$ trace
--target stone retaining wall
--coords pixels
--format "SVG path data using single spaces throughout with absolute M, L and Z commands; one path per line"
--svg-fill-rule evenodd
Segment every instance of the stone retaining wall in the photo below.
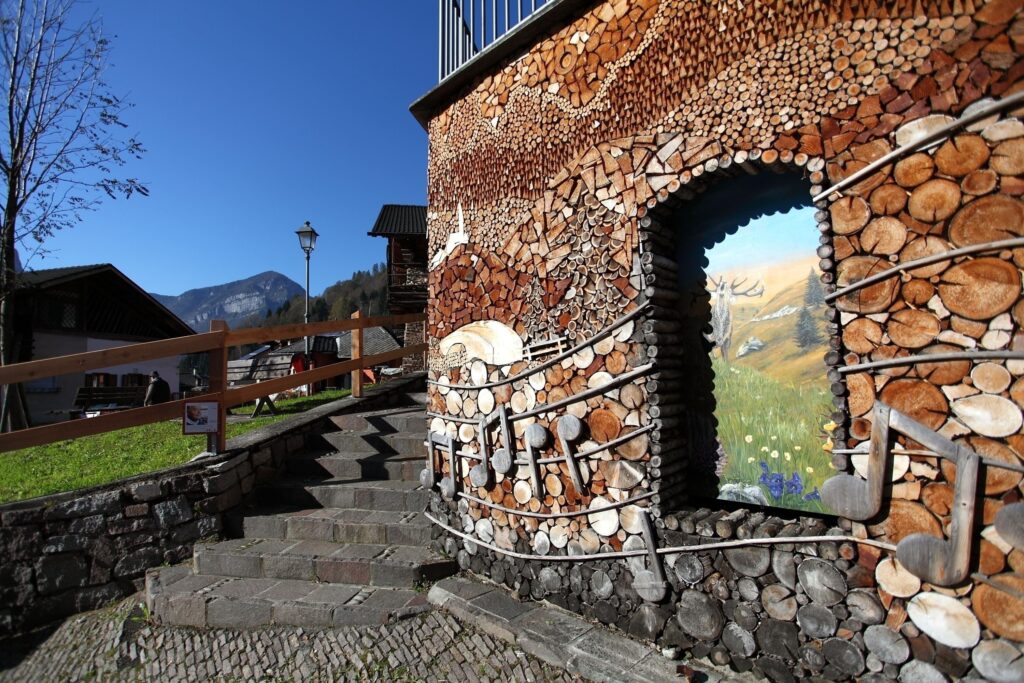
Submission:
M 277 477 L 286 459 L 316 444 L 318 436 L 329 429 L 328 415 L 370 409 L 398 400 L 408 382 L 392 382 L 363 399 L 342 399 L 231 440 L 228 451 L 223 455 L 89 489 L 0 505 L 0 636 L 19 632 L 79 612 L 89 610 L 142 589 L 146 568 L 181 562 L 189 557 L 197 540 L 220 535 L 239 535 L 243 506 L 259 483 Z

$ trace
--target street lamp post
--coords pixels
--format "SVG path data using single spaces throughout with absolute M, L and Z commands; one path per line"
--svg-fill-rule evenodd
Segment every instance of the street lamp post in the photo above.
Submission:
M 306 274 L 304 323 L 308 325 L 309 319 L 310 256 L 316 245 L 318 234 L 307 220 L 303 226 L 296 230 L 299 239 L 300 245 L 305 254 Z M 308 362 L 310 352 L 310 340 L 307 334 L 304 338 L 305 344 L 305 354 Z

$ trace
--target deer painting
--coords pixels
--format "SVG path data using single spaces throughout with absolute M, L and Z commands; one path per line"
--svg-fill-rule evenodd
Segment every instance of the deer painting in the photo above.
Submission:
M 737 296 L 756 297 L 764 293 L 763 283 L 759 280 L 746 288 L 740 289 L 747 280 L 746 278 L 735 279 L 727 283 L 724 276 L 717 280 L 713 277 L 709 277 L 709 282 L 713 287 L 711 291 L 713 300 L 711 314 L 712 333 L 705 337 L 718 347 L 723 360 L 727 363 L 732 334 L 732 319 L 731 306 Z

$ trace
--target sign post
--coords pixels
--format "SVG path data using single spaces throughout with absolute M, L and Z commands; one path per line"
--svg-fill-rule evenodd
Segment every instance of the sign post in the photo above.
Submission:
M 183 434 L 188 435 L 207 434 L 207 450 L 212 453 L 218 453 L 218 434 L 220 430 L 220 403 L 215 401 L 206 402 L 189 402 L 185 403 L 183 418 Z

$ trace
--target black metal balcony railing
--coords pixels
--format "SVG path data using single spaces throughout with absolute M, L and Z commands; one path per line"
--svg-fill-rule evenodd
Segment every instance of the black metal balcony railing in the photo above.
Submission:
M 505 35 L 545 5 L 555 4 L 558 0 L 439 0 L 439 82 L 443 80 L 482 51 Z

